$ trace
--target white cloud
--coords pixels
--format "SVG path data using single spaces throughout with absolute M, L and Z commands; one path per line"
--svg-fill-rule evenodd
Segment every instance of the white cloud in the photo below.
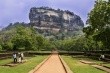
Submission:
M 74 13 L 80 15 L 84 22 L 86 21 L 87 17 L 87 15 L 92 8 L 93 8 L 94 2 L 96 0 L 47 0 L 51 2 L 51 6 L 55 8 L 61 8 L 61 9 L 73 11 Z
M 10 22 L 14 22 L 19 21 L 29 22 L 28 16 L 29 12 L 29 10 L 30 8 L 35 6 L 38 7 L 43 6 L 47 6 L 55 8 L 59 8 L 64 10 L 68 10 L 67 9 L 74 12 L 82 17 L 85 22 L 87 15 L 87 14 L 93 6 L 93 4 L 94 0 L 0 0 L 0 26 L 5 26 L 9 24 Z

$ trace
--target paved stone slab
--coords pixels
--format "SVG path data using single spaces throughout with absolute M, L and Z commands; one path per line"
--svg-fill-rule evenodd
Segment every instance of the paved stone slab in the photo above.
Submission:
M 36 71 L 33 73 L 66 73 L 66 72 L 59 58 L 58 54 L 53 54 L 40 68 Z
M 93 64 L 97 64 L 94 62 L 83 60 L 81 60 L 79 61 L 85 64 L 89 64 L 92 65 Z

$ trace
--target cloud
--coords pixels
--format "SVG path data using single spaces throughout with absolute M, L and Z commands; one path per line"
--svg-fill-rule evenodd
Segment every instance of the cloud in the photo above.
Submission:
M 85 22 L 87 18 L 87 14 L 91 9 L 92 7 L 93 9 L 93 5 L 95 0 L 1 0 L 0 3 L 0 26 L 7 26 L 9 23 L 14 22 L 18 22 L 16 21 L 21 22 L 29 22 L 29 20 L 28 16 L 30 8 L 33 7 L 48 6 L 56 9 L 59 8 L 65 10 L 69 10 L 75 13 L 76 14 L 80 15 L 84 22 Z
M 47 0 L 51 2 L 51 6 L 55 8 L 61 8 L 61 9 L 73 11 L 75 14 L 80 15 L 84 22 L 86 21 L 87 17 L 87 15 L 93 7 L 94 3 L 95 0 Z

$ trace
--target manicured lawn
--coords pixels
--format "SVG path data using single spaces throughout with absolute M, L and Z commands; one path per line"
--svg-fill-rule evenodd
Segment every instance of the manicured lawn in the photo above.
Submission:
M 4 60 L 0 60 L 0 65 L 3 65 L 9 63 L 13 61 L 12 59 L 6 59 Z
M 14 67 L 0 66 L 0 73 L 27 73 L 31 70 L 41 62 L 48 56 L 36 56 L 32 58 L 27 61 L 27 62 Z M 4 62 L 6 63 L 8 61 L 9 63 L 10 59 L 5 62 L 6 61 L 3 61 L 1 62 L 0 63 L 0 64 L 4 64 L 2 63 Z
M 73 72 L 74 73 L 106 73 L 106 72 L 99 70 L 87 64 L 84 64 L 78 61 L 80 60 L 76 58 L 72 58 L 71 56 L 62 56 L 62 57 L 64 60 L 68 65 Z

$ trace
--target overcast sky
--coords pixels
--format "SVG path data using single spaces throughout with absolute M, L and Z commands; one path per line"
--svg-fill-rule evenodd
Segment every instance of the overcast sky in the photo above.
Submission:
M 10 24 L 8 23 L 20 22 L 24 22 L 28 23 L 29 21 L 29 16 L 28 18 L 29 14 L 29 11 L 31 7 L 35 7 L 46 6 L 51 7 L 56 9 L 59 8 L 63 10 L 68 10 L 73 12 L 81 17 L 84 22 L 87 20 L 87 16 L 88 12 L 91 12 L 89 11 L 93 8 L 94 4 L 94 1 L 96 0 L 0 0 L 0 28 L 6 26 Z

